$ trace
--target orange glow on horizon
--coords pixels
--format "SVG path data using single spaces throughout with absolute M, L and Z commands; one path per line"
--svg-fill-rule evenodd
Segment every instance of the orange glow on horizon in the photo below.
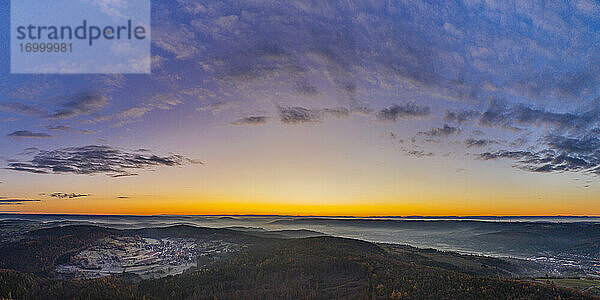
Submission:
M 392 201 L 357 201 L 345 203 L 326 204 L 322 203 L 289 203 L 270 201 L 235 201 L 219 199 L 207 200 L 201 200 L 186 198 L 171 199 L 142 197 L 129 199 L 104 199 L 100 198 L 57 201 L 45 201 L 20 205 L 15 205 L 4 211 L 9 213 L 62 214 L 113 215 L 267 215 L 296 216 L 326 216 L 339 217 L 343 216 L 364 217 L 409 216 L 456 216 L 460 217 L 477 216 L 600 216 L 592 210 L 598 211 L 598 207 L 575 207 L 566 202 L 552 207 L 540 206 L 537 202 L 520 204 L 503 202 L 489 203 L 487 207 L 481 203 L 468 205 L 470 201 L 453 202 L 462 205 L 451 207 L 442 204 L 449 201 L 427 201 L 396 203 Z

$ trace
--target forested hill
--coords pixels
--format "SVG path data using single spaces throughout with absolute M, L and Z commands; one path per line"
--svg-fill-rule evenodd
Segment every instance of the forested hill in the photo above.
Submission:
M 226 257 L 208 266 L 189 270 L 183 274 L 156 279 L 143 280 L 128 274 L 91 279 L 55 280 L 43 277 L 42 273 L 35 274 L 10 270 L 0 270 L 0 298 L 31 299 L 237 299 L 245 298 L 258 299 L 361 299 L 370 298 L 384 299 L 393 298 L 416 299 L 593 299 L 592 295 L 585 295 L 577 291 L 544 284 L 482 276 L 476 271 L 469 273 L 467 269 L 457 268 L 451 264 L 432 263 L 423 257 L 417 258 L 410 248 L 403 249 L 356 240 L 331 237 L 315 237 L 292 239 L 259 238 L 230 230 L 221 231 L 184 227 L 154 230 L 150 229 L 135 232 L 110 230 L 99 228 L 81 227 L 34 232 L 39 238 L 21 241 L 40 249 L 52 244 L 48 251 L 36 251 L 42 258 L 45 253 L 60 257 L 62 251 L 72 251 L 65 247 L 61 251 L 58 241 L 78 248 L 98 236 L 109 234 L 136 234 L 165 236 L 171 233 L 181 236 L 193 235 L 197 237 L 220 236 L 233 239 L 238 233 L 247 246 L 244 250 Z M 82 241 L 77 242 L 80 233 Z

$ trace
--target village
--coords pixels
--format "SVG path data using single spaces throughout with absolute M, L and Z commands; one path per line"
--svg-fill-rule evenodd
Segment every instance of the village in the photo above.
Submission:
M 137 237 L 118 237 L 114 236 L 101 239 L 93 245 L 71 257 L 68 263 L 57 266 L 56 271 L 62 278 L 92 278 L 120 274 L 135 274 L 143 278 L 158 278 L 170 275 L 180 274 L 191 268 L 200 267 L 232 252 L 238 251 L 240 246 L 229 242 L 214 240 L 204 240 L 173 238 L 158 239 Z

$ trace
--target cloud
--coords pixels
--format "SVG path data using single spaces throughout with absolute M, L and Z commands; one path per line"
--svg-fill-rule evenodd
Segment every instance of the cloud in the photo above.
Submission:
M 27 147 L 29 148 L 25 148 L 21 153 L 18 153 L 18 155 L 31 155 L 39 151 L 40 149 L 36 147 Z
M 597 137 L 600 120 L 600 107 L 596 104 L 574 111 L 563 112 L 550 110 L 522 103 L 512 104 L 503 101 L 495 100 L 490 103 L 487 109 L 480 117 L 479 123 L 484 126 L 520 130 L 526 129 L 529 134 L 533 133 L 537 138 L 536 144 L 527 145 L 527 139 L 523 136 L 508 144 L 514 149 L 504 149 L 479 154 L 479 158 L 484 160 L 507 159 L 515 162 L 514 166 L 522 170 L 540 173 L 571 172 L 580 172 L 594 174 L 600 174 L 600 141 Z M 471 139 L 464 142 L 467 147 L 481 147 L 490 145 L 492 141 Z M 533 132 L 533 128 L 541 129 Z
M 485 160 L 508 159 L 515 161 L 515 166 L 523 170 L 540 173 L 567 172 L 582 172 L 600 175 L 600 141 L 596 136 L 570 137 L 550 135 L 543 139 L 541 149 L 537 150 L 521 150 L 515 151 L 505 150 L 501 150 L 493 152 L 487 152 L 479 154 L 479 158 Z
M 455 123 L 461 124 L 474 119 L 478 117 L 481 113 L 475 110 L 462 110 L 464 111 L 459 111 L 455 112 L 451 111 L 446 111 L 446 113 L 444 119 L 445 121 Z
M 11 102 L 9 103 L 0 103 L 0 110 L 14 112 L 20 114 L 39 117 L 46 116 L 47 112 L 43 108 L 37 107 L 32 106 L 21 103 L 15 102 Z
M 579 0 L 575 2 L 575 6 L 582 12 L 585 14 L 590 14 L 588 15 L 594 16 L 600 13 L 600 5 L 594 1 L 592 0 Z
M 493 144 L 497 144 L 498 142 L 493 140 L 485 139 L 476 139 L 469 138 L 468 140 L 467 138 L 464 142 L 467 148 L 478 147 L 484 147 Z
M 367 116 L 373 113 L 372 109 L 369 108 L 364 106 L 360 106 L 362 107 L 356 107 L 352 108 L 351 112 L 355 114 L 366 116 Z
M 126 11 L 127 5 L 127 1 L 117 0 L 99 0 L 90 3 L 97 7 L 105 14 L 109 16 L 114 17 L 121 19 L 126 19 L 129 17 L 123 14 L 123 12 Z
M 83 134 L 97 134 L 101 132 L 102 131 L 97 130 L 99 131 L 89 130 L 78 130 L 75 132 Z
M 322 118 L 321 112 L 317 110 L 317 111 L 301 107 L 278 107 L 281 122 L 285 124 L 294 124 L 314 122 L 320 122 Z
M 139 119 L 148 113 L 154 110 L 169 110 L 178 105 L 183 104 L 185 95 L 187 97 L 190 91 L 191 90 L 186 89 L 170 92 L 149 95 L 144 95 L 142 103 L 135 106 L 124 109 L 111 115 L 99 116 L 94 120 L 98 121 L 118 120 L 112 127 L 119 127 L 135 121 L 135 119 Z M 87 134 L 92 133 L 96 133 L 98 132 L 86 131 L 78 131 L 81 133 Z
M 427 157 L 431 157 L 435 155 L 435 154 L 431 152 L 427 152 L 423 150 L 406 150 L 405 152 L 407 155 L 419 158 Z
M 141 117 L 151 110 L 151 108 L 149 107 L 132 107 L 122 111 L 116 115 L 117 118 L 122 119 L 138 118 Z
M 339 118 L 348 117 L 350 114 L 350 110 L 344 107 L 340 107 L 336 108 L 326 108 L 322 110 L 323 115 L 328 116 Z
M 20 130 L 11 133 L 7 135 L 8 137 L 25 138 L 48 138 L 53 136 L 45 133 L 40 133 L 32 132 L 28 130 Z
M 152 43 L 161 49 L 174 55 L 178 59 L 189 59 L 201 52 L 196 41 L 196 34 L 190 26 L 182 24 L 174 25 L 169 22 L 162 22 L 153 27 L 157 28 L 152 33 Z
M 431 111 L 430 107 L 424 106 L 420 106 L 414 102 L 407 102 L 406 104 L 402 105 L 395 104 L 387 108 L 378 111 L 376 115 L 378 120 L 385 121 L 396 121 L 399 119 L 411 119 L 420 117 L 424 117 L 430 115 Z
M 455 134 L 459 134 L 461 132 L 460 128 L 451 126 L 447 125 L 449 124 L 444 124 L 444 126 L 440 128 L 432 128 L 431 130 L 424 132 L 420 132 L 420 134 L 432 137 L 444 137 Z
M 267 123 L 268 117 L 264 116 L 249 116 L 237 120 L 233 122 L 230 123 L 233 125 L 258 125 Z
M 316 87 L 305 82 L 297 82 L 296 85 L 295 91 L 300 94 L 304 96 L 315 96 L 319 94 L 317 87 Z
M 481 115 L 480 124 L 491 127 L 500 127 L 514 129 L 518 129 L 518 126 L 548 126 L 556 130 L 571 130 L 578 131 L 585 130 L 597 124 L 600 120 L 600 107 L 593 107 L 587 110 L 580 112 L 554 112 L 539 108 L 535 108 L 522 103 L 513 105 L 497 100 L 491 102 L 487 110 Z
M 50 197 L 64 199 L 70 199 L 74 198 L 85 197 L 89 196 L 89 194 L 67 193 L 63 193 L 57 192 L 49 195 Z
M 492 160 L 502 158 L 507 158 L 516 160 L 525 159 L 529 160 L 535 157 L 536 154 L 532 152 L 528 151 L 514 151 L 500 150 L 502 151 L 490 152 L 486 152 L 479 155 L 480 158 L 484 160 Z
M 100 132 L 101 131 L 85 130 L 72 130 L 74 129 L 70 126 L 62 125 L 55 125 L 53 126 L 49 125 L 45 127 L 47 128 L 45 129 L 52 131 L 57 131 L 72 132 L 84 134 L 96 134 Z
M 158 31 L 153 32 L 153 49 L 158 62 L 148 82 L 128 76 L 119 82 L 127 92 L 111 95 L 124 97 L 107 114 L 105 119 L 125 124 L 135 118 L 145 121 L 152 110 L 167 109 L 186 102 L 181 111 L 196 108 L 216 113 L 236 105 L 237 116 L 252 116 L 235 120 L 232 124 L 263 124 L 265 119 L 258 118 L 256 107 L 265 103 L 286 103 L 272 115 L 284 124 L 303 124 L 321 122 L 329 118 L 344 118 L 359 112 L 381 121 L 397 121 L 424 118 L 440 111 L 441 115 L 432 118 L 474 133 L 473 125 L 487 132 L 463 142 L 467 148 L 488 147 L 493 140 L 508 140 L 505 151 L 556 152 L 593 162 L 593 153 L 580 153 L 595 127 L 599 127 L 600 111 L 597 98 L 600 87 L 600 50 L 593 46 L 600 42 L 600 36 L 595 33 L 592 18 L 598 7 L 593 0 L 566 2 L 550 6 L 536 1 L 514 5 L 495 1 L 397 1 L 392 5 L 376 1 L 242 1 L 224 0 L 217 3 L 180 0 L 158 4 L 152 19 Z M 91 93 L 69 99 L 57 109 L 49 109 L 50 102 L 20 103 L 7 98 L 0 102 L 0 110 L 55 119 L 63 119 L 102 112 L 106 102 Z M 498 133 L 497 128 L 518 130 L 531 141 L 512 143 L 506 132 Z M 190 85 L 206 88 L 205 97 L 179 92 Z M 64 78 L 63 88 L 77 87 L 82 84 L 77 78 Z M 417 99 L 426 101 L 391 105 L 390 99 Z M 444 127 L 428 132 L 433 136 L 448 134 Z M 117 138 L 118 132 L 105 129 L 108 137 Z M 518 104 L 498 100 L 488 103 L 489 99 L 510 99 Z M 40 93 L 26 99 L 43 98 Z
M 105 96 L 95 92 L 84 92 L 74 94 L 68 97 L 66 102 L 62 104 L 60 108 L 53 112 L 48 112 L 46 109 L 39 107 L 16 102 L 12 102 L 0 103 L 0 110 L 12 112 L 24 115 L 53 119 L 67 119 L 83 115 L 97 112 L 108 104 L 108 98 Z
M 108 99 L 103 95 L 92 92 L 90 93 L 77 93 L 70 97 L 68 101 L 62 105 L 62 108 L 49 115 L 49 118 L 54 119 L 66 119 L 76 117 L 76 116 L 94 113 L 98 111 L 108 104 Z
M 90 145 L 91 146 L 73 147 L 65 148 L 49 151 L 39 151 L 30 161 L 13 161 L 9 163 L 7 169 L 11 170 L 42 174 L 86 174 L 90 175 L 99 174 L 105 174 L 113 177 L 132 176 L 138 174 L 131 172 L 135 170 L 145 170 L 160 166 L 181 166 L 187 164 L 201 163 L 177 154 L 162 156 L 157 155 L 143 151 L 130 151 L 122 150 L 108 146 Z
M 16 199 L 4 197 L 0 197 L 0 205 L 21 205 L 26 203 L 27 202 L 39 202 L 42 200 L 32 199 Z
M 345 107 L 341 107 L 323 108 L 319 109 L 315 108 L 307 108 L 296 106 L 291 106 L 287 107 L 281 106 L 277 106 L 279 113 L 281 122 L 285 124 L 296 124 L 314 122 L 320 122 L 327 118 L 344 118 L 349 117 L 351 113 L 363 115 L 371 112 L 368 109 L 363 107 L 359 107 L 354 109 L 349 109 Z
M 196 110 L 199 111 L 208 111 L 215 115 L 223 111 L 233 108 L 235 104 L 231 102 L 227 102 L 221 101 L 220 102 L 212 103 L 202 107 L 197 108 Z
M 600 141 L 597 137 L 593 135 L 589 135 L 577 138 L 578 137 L 570 137 L 555 135 L 550 135 L 545 138 L 545 142 L 547 143 L 548 147 L 554 150 L 562 152 L 572 153 L 580 155 L 587 155 L 596 154 L 596 152 L 600 151 Z M 600 153 L 597 154 L 600 156 Z
M 428 93 L 460 100 L 485 100 L 490 93 L 531 98 L 583 98 L 592 96 L 598 85 L 597 51 L 589 52 L 597 42 L 588 15 L 563 12 L 592 12 L 594 7 L 581 1 L 553 6 L 541 5 L 488 5 L 473 1 L 443 3 L 422 1 L 398 2 L 392 7 L 377 2 L 311 1 L 300 3 L 296 1 L 280 1 L 275 4 L 259 1 L 226 1 L 217 5 L 201 2 L 163 4 L 158 18 L 160 30 L 153 32 L 153 45 L 190 64 L 195 60 L 202 69 L 228 81 L 239 90 L 248 88 L 247 82 L 260 82 L 271 88 L 275 86 L 305 97 L 328 97 L 346 100 L 351 103 L 366 99 L 364 91 L 384 90 L 423 90 Z M 544 60 L 542 66 L 533 62 Z
M 69 126 L 61 125 L 57 125 L 51 126 L 53 125 L 50 125 L 46 126 L 47 131 L 48 130 L 55 131 L 70 131 L 72 128 Z

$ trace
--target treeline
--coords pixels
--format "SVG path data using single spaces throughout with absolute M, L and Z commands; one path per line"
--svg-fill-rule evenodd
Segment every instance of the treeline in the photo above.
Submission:
M 98 239 L 108 236 L 115 231 L 114 230 L 93 226 L 65 226 L 38 230 L 31 232 L 22 240 L 0 245 L 0 268 L 11 269 L 26 272 L 40 274 L 45 274 L 53 269 L 57 263 L 68 260 L 68 256 L 90 245 Z

